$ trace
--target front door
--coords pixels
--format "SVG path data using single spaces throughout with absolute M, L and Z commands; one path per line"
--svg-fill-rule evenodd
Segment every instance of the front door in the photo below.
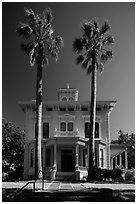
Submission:
M 68 149 L 69 150 L 62 150 L 61 153 L 61 171 L 64 172 L 73 172 L 74 170 L 74 155 L 72 150 Z

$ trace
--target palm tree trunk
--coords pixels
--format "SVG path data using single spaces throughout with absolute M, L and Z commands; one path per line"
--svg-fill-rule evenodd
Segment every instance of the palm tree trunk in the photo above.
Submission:
M 95 165 L 95 156 L 94 152 L 95 152 L 94 146 L 94 142 L 95 126 L 96 110 L 96 83 L 97 73 L 97 69 L 95 63 L 95 56 L 92 60 L 93 67 L 94 67 L 92 71 L 91 78 L 91 95 L 90 112 L 90 129 L 89 146 L 89 159 L 88 176 L 88 181 L 90 181 L 94 179 L 93 169 Z
M 37 179 L 38 177 L 38 179 L 42 178 L 42 169 L 41 152 L 41 145 L 42 129 L 42 66 L 40 65 L 38 65 L 37 70 L 37 74 L 36 91 L 36 145 L 35 152 L 36 150 L 35 155 L 35 179 Z M 38 174 L 39 172 L 39 176 Z

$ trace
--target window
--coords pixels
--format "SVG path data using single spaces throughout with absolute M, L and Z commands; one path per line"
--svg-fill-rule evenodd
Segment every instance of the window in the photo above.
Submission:
M 30 167 L 33 168 L 34 164 L 34 149 L 32 148 L 30 152 Z
M 73 131 L 73 124 L 74 123 L 70 122 L 68 124 L 68 131 Z
M 60 125 L 60 131 L 73 131 L 73 122 L 67 122 L 69 123 L 61 122 Z
M 83 166 L 86 167 L 87 165 L 87 149 L 83 149 Z
M 49 138 L 49 124 L 50 123 L 46 122 L 44 123 L 43 124 L 43 138 L 46 138 L 44 139 Z
M 50 167 L 51 165 L 51 149 L 46 149 L 46 167 Z
M 99 138 L 99 123 L 96 122 L 95 125 L 95 138 Z
M 88 107 L 86 106 L 82 106 L 81 109 L 83 111 L 88 111 Z
M 52 111 L 52 107 L 46 107 L 46 111 Z
M 69 106 L 68 109 L 68 111 L 74 111 L 74 107 Z
M 60 111 L 66 111 L 66 107 L 60 107 Z
M 96 111 L 101 111 L 102 109 L 102 108 L 97 106 L 96 109 Z
M 69 100 L 72 101 L 75 99 L 72 97 L 70 97 Z
M 63 96 L 62 101 L 67 101 L 67 99 L 68 98 L 64 97 Z
M 85 138 L 89 138 L 90 128 L 90 124 L 91 123 L 87 122 L 85 124 Z
M 100 149 L 100 167 L 104 167 L 104 160 L 103 149 Z
M 60 127 L 60 131 L 66 131 L 66 123 L 65 122 L 61 122 Z
M 119 167 L 120 163 L 120 156 L 118 154 L 117 159 L 117 164 Z
M 37 128 L 37 124 L 35 122 L 35 137 L 36 139 L 36 134 Z
M 85 138 L 89 138 L 90 134 L 90 124 L 91 123 L 87 122 L 85 124 Z M 95 138 L 99 138 L 99 123 L 96 122 L 95 125 Z

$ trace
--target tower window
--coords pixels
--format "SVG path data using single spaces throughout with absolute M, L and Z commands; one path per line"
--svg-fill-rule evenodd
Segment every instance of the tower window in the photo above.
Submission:
M 67 101 L 67 99 L 68 98 L 64 97 L 63 96 L 62 101 Z
M 72 101 L 75 99 L 72 97 L 70 97 L 69 100 Z

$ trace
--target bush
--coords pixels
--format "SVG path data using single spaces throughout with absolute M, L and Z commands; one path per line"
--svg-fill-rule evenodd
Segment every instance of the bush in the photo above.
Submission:
M 112 172 L 112 179 L 115 181 L 123 181 L 122 176 L 123 171 L 121 169 L 115 168 L 117 169 L 113 169 Z
M 130 169 L 132 170 L 127 170 L 125 174 L 125 181 L 131 182 L 135 183 L 135 169 Z

